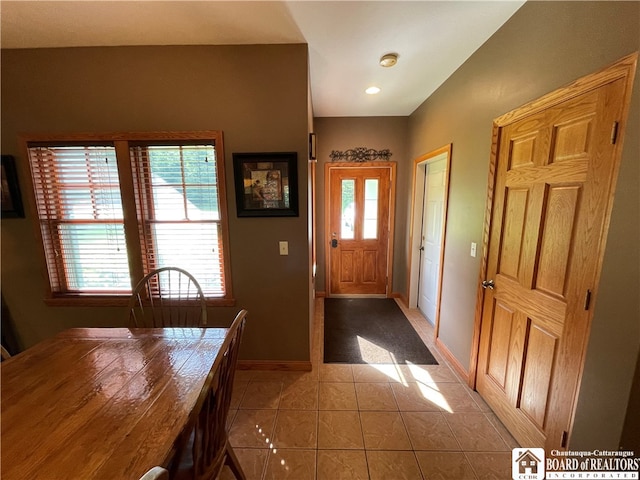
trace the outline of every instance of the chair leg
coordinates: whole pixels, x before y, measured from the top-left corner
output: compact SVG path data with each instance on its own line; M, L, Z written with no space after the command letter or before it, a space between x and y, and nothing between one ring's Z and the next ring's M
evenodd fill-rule
M230 444L227 441L226 450L226 459L225 463L229 466L235 477L239 480L246 480L246 477L240 465L240 463L233 450Z

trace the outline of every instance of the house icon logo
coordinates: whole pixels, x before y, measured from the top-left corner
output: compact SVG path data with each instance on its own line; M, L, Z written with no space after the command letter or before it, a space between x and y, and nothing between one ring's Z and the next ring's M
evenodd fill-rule
M544 480L545 476L545 453L543 448L516 448L512 450L512 476L513 480Z

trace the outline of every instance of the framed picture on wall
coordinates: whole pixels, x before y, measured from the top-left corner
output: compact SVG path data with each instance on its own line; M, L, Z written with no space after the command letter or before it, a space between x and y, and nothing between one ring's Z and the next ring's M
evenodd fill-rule
M293 216L298 216L297 152L283 152L281 153L233 153L237 213L238 217Z
M1 155L1 186L0 190L1 198L1 214L2 218L24 218L24 213L18 180L14 157L9 155Z

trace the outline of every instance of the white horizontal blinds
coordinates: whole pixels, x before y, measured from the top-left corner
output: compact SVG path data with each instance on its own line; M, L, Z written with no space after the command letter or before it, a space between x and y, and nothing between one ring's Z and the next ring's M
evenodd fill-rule
M114 294L130 292L131 288L123 221L123 214L115 152L112 146L71 145L67 146L29 146L29 153L38 213L53 293Z
M191 145L136 145L131 147L136 188L136 197L142 237L144 269L146 273L153 269L168 266L180 267L190 272L200 284L206 297L224 297L225 291L223 240L217 176L216 153L214 143Z

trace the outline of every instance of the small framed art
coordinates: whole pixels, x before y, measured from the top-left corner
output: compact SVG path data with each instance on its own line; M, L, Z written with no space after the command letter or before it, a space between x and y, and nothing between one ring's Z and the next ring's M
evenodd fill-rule
M297 152L283 152L281 153L233 153L237 213L238 217L289 216L298 216Z

